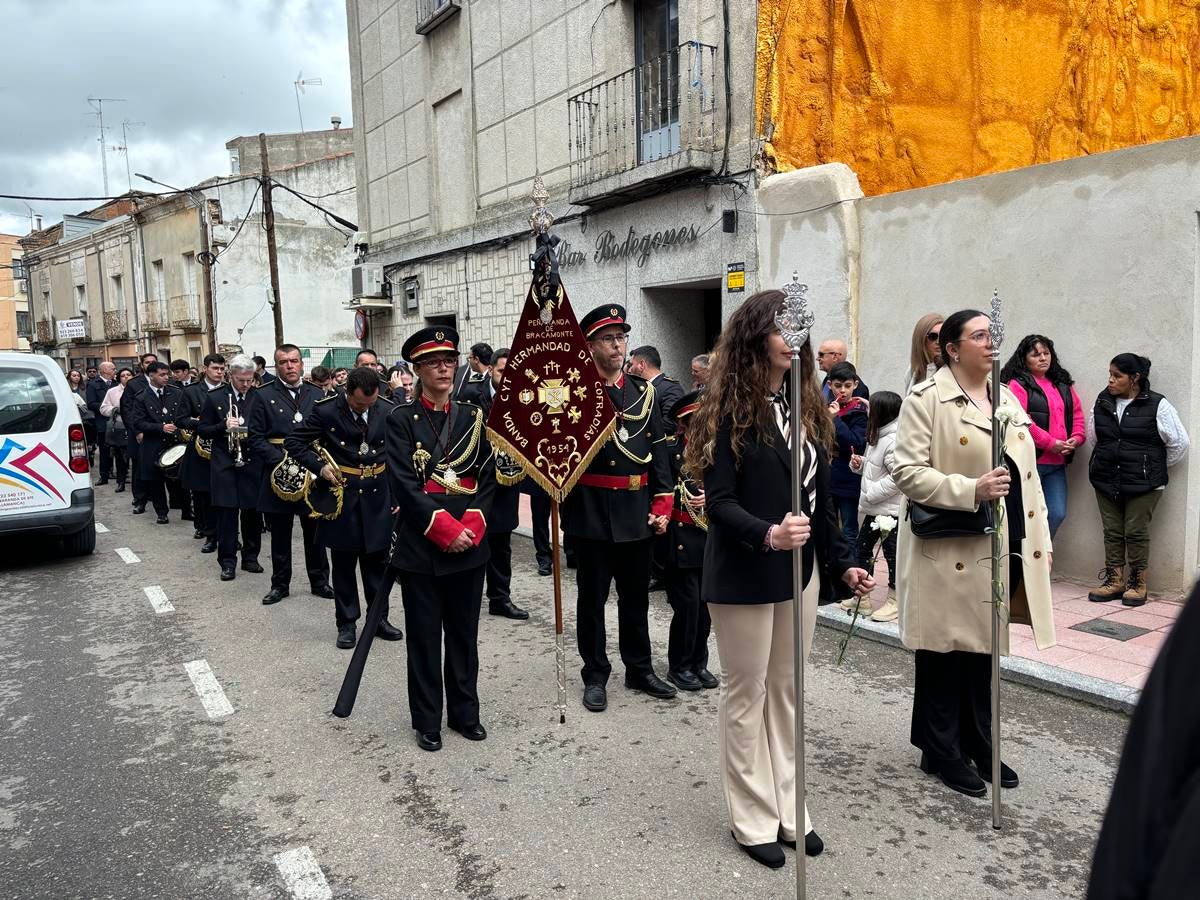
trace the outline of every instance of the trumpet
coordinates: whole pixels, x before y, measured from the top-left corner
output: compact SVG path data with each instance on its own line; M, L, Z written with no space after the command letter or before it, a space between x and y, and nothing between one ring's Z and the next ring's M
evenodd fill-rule
M242 467L246 464L241 446L249 431L245 426L236 403L231 398L230 409L230 417L237 419L238 425L231 429L227 429L228 450L233 458L235 467Z

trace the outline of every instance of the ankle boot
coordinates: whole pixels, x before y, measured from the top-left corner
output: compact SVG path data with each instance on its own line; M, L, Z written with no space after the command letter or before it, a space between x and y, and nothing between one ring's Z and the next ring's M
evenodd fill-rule
M1144 605L1147 599L1146 568L1131 566L1130 571L1128 585L1122 596L1122 605L1129 607L1136 607Z
M922 752L920 767L924 773L936 775L951 789L972 797L983 797L986 793L986 785L977 773L961 758L953 760L937 760Z
M746 845L738 842L738 846L749 856L760 864L773 869L782 867L786 861L782 848L777 841L767 843L752 845ZM737 840L731 831L731 835Z
M1088 593L1088 600L1095 602L1107 602L1121 597L1126 588L1123 578L1123 566L1107 566L1098 576L1101 580L1100 586Z

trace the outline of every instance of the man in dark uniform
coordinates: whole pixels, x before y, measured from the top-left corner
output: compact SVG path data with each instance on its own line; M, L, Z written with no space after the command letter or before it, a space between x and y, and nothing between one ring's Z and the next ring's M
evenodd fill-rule
M190 493L179 478L171 478L166 480L166 488L170 508L181 510L180 518L184 521L194 521L192 497ZM182 390L192 383L191 374L191 367L186 359L175 359L169 364L172 385Z
M492 348L489 344L481 342L473 344L467 357L467 365L460 367L456 373L452 395L456 399L461 399L464 392L477 390L477 386L483 383L487 377L493 354Z
M86 383L85 396L87 408L92 411L95 423L96 439L99 449L99 476L98 485L108 485L112 470L111 450L107 438L108 417L101 414L100 407L108 390L115 385L115 365L106 359L99 364L97 375Z
M127 424L127 455L131 469L133 514L144 514L148 498L139 473L139 466L141 442L139 433L130 424L129 410L135 398L149 386L145 372L150 363L158 362L154 353L147 353L140 357L141 373L132 378L126 385L120 401L120 411L122 420Z
M184 402L181 407L181 415L175 422L181 429L191 433L192 437L181 466L180 479L183 486L190 491L193 499L194 531L193 538L206 540L200 552L209 553L217 551L216 524L211 502L210 439L204 439L203 445L198 430L200 418L208 393L224 387L225 359L221 354L210 353L204 357L202 377L184 388Z
M434 326L417 331L404 344L403 355L414 363L419 381L416 399L397 408L386 424L389 479L400 514L391 565L399 571L408 637L408 693L412 722L421 750L440 751L443 698L448 725L469 740L482 741L488 736L480 720L478 690L478 624L485 565L489 554L487 537L493 488L493 455L484 430L484 415L475 405L450 399L458 359L457 334L446 326ZM444 680L441 646L445 645Z
M515 605L511 598L511 537L519 522L519 483L525 479L524 470L505 454L497 454L495 464L497 483L488 520L487 537L490 553L486 571L486 593L489 603L489 615L521 620L529 619L529 613ZM508 347L494 352L488 376L483 382L470 382L464 388L460 400L479 406L482 410L485 423L490 412L509 354Z
M308 510L302 500L284 500L274 489L274 470L285 458L283 446L286 437L311 414L314 404L323 398L323 391L303 380L303 364L300 349L293 344L282 344L275 350L274 357L277 377L258 389L247 419L249 431L248 445L255 456L263 460L263 469L267 477L262 479L257 507L267 519L270 535L272 569L271 588L262 601L265 606L276 603L289 595L292 566L292 536L295 517L300 515L305 563L312 594L332 600L335 594L329 584L329 565L324 547L316 543L317 522L307 514Z
M359 367L350 372L344 392L315 402L310 414L286 436L283 450L315 476L342 485L342 510L336 518L320 520L316 534L316 542L330 551L337 632L336 645L340 649L354 648L357 636L355 624L361 614L356 569L360 572L368 606L374 601L384 574L392 532L392 507L386 473L385 442L385 421L394 406L380 395L380 380L373 368ZM404 634L384 619L375 633L382 640L401 640ZM329 465L313 448L318 444L335 462Z
M129 428L142 437L137 465L137 473L146 496L152 503L157 516L157 524L168 524L168 503L164 474L158 463L160 453L178 441L178 429L175 422L183 406L182 390L170 383L170 370L165 363L153 362L146 367L147 386L127 405Z
M617 412L616 430L595 456L563 505L564 533L570 538L577 558L577 636L581 656L585 708L599 712L607 707L606 683L612 670L606 652L604 609L614 579L618 595L619 647L626 671L625 686L660 699L674 698L676 689L659 678L652 667L648 620L648 587L652 535L666 533L673 493L662 424L652 385L637 376L622 372L628 330L624 308L616 304L606 304L591 311L579 322L598 373Z
M228 361L230 383L207 394L198 427L200 436L212 441L210 466L212 511L216 524L221 581L235 579L240 518L242 570L253 573L264 572L258 561L261 545L261 514L256 510L263 462L247 446L245 422L254 401L255 364L250 357L239 354Z
M668 679L680 689L689 691L717 687L720 683L707 667L711 622L706 605L699 598L707 531L703 488L682 472L687 422L699 405L700 391L695 391L680 398L672 410L678 429L670 444L669 458L675 485L674 501L666 539L667 547L665 577L667 595L673 611L668 644Z

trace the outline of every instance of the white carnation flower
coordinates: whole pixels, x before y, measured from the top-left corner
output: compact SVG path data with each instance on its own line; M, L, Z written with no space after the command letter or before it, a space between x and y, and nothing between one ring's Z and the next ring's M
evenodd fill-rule
M872 529L876 530L885 536L894 531L898 524L896 518L891 516L884 515L875 517L872 523Z

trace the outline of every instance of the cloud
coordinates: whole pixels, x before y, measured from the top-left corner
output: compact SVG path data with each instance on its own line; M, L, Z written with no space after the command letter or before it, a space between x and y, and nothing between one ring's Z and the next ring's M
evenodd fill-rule
M208 0L202 4L175 0L39 0L10 0L5 18L12 29L0 65L0 189L0 193L46 196L101 196L103 192L97 122L87 97L122 98L125 102L104 103L107 146L121 145L123 120L146 123L129 128L129 169L181 187L230 171L225 141L241 135L299 130L294 81L299 71L324 83L307 89L301 100L306 129L328 128L331 115L341 115L345 127L352 124L345 6L337 0ZM0 232L26 233L30 213L22 201L0 200ZM30 201L49 226L65 213L79 213L93 203ZM107 153L110 195L127 190L125 153ZM154 191L154 186L134 179L133 186Z

